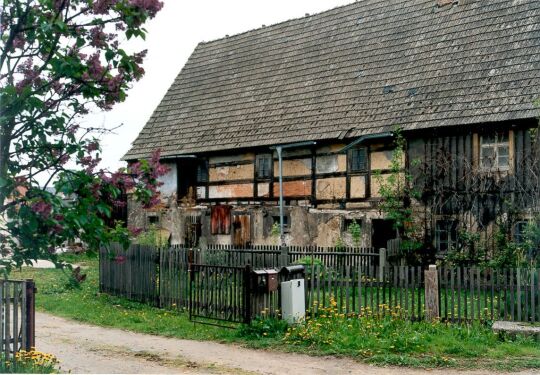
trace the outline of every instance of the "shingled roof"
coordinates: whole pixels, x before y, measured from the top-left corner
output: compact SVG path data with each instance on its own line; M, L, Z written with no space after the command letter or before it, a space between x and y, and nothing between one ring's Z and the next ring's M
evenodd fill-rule
M386 131L398 125L408 130L528 118L537 115L532 102L540 96L540 0L461 0L456 4L437 7L437 0L364 0L318 14L292 20L198 45L124 158L128 160L145 157L154 149L161 148L164 156L169 156L302 141L351 138L364 134Z

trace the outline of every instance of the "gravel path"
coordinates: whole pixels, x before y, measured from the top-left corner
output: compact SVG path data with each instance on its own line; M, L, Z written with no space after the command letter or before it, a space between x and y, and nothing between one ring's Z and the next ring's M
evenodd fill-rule
M326 357L310 357L306 355L247 349L233 345L168 338L88 325L38 312L36 320L36 345L38 350L55 354L61 362L61 372L82 373L166 373L189 374L285 374L289 375L320 374L348 374L377 375L388 374L411 375L431 374L444 375L494 375L488 371L478 371L470 372L446 370L427 371L403 368L385 368L375 367L345 359ZM519 374L540 374L540 372L522 372Z

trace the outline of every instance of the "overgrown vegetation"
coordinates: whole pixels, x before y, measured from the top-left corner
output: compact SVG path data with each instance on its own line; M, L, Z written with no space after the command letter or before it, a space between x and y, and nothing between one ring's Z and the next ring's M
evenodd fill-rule
M352 238L353 244L356 248L361 246L362 234L362 230L361 226L357 221L356 219L353 219L351 223L349 225L347 229Z
M279 222L274 222L272 225L270 233L270 236L276 241L276 245L280 243L280 226Z
M458 232L458 239L454 246L452 246L444 260L444 264L454 266L469 266L473 265L481 267L499 268L536 268L540 266L539 252L540 246L540 216L525 222L523 231L518 239L511 232L512 225L502 222L501 220L497 221L494 236L494 248L490 251L486 242L479 233L470 232L463 229Z
M142 304L99 293L98 286L97 260L91 255L64 255L63 260L80 264L87 275L87 281L77 289L69 288L67 284L69 274L60 270L42 269L25 269L12 275L18 278L34 277L39 291L36 297L37 309L68 318L107 327L112 327L165 336L192 339L239 343L248 347L261 348L307 353L311 355L342 355L376 364L427 367L487 368L504 369L540 368L540 343L524 338L500 338L492 333L488 326L481 325L465 326L418 322L412 323L398 319L399 311L394 311L394 317L374 318L340 313L335 306L320 311L316 317L289 329L283 321L272 319L258 319L250 326L243 326L233 330L204 325L195 325L190 322L186 313L159 309Z
M380 171L375 171L374 176L375 180L379 185L379 194L381 198L379 205L379 210L387 220L391 220L396 233L396 237L401 239L401 248L404 257L408 258L411 263L415 263L414 257L419 255L415 252L422 247L422 241L418 238L419 230L413 218L413 211L411 205L411 200L420 198L419 192L414 188L412 183L413 177L405 167L406 141L399 129L395 131L394 149L391 158L389 172L383 175Z
M380 197L379 208L385 219L392 221L396 238L400 239L401 256L410 264L425 264L433 262L437 251L447 252L444 261L447 265L503 268L510 267L538 267L540 263L540 215L537 210L540 205L540 143L538 127L533 127L521 135L531 141L525 154L516 153L515 160L511 158L506 167L496 168L482 167L478 148L470 154L454 150L458 141L443 137L428 144L428 150L412 148L409 155L412 159L407 166L405 158L407 152L406 141L399 130L395 132L395 140L389 169L383 172L375 170L374 179L379 186L378 193ZM439 234L444 237L444 248L434 248ZM510 138L514 133L509 132L505 136L510 145Z
M161 247L167 246L169 242L168 239L168 232L165 233L159 228L155 225L150 225L148 229L142 232L137 236L136 241L137 244L148 246Z

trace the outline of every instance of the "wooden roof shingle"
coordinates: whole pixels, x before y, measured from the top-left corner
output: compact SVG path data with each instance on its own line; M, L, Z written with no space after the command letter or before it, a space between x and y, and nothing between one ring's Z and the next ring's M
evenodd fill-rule
M406 129L416 129L528 118L538 115L533 102L540 97L540 0L460 0L458 4L438 8L436 0L363 0L318 14L288 21L198 45L124 158L128 160L145 157L159 147L163 156L169 156L302 141L347 138L391 130L397 125Z

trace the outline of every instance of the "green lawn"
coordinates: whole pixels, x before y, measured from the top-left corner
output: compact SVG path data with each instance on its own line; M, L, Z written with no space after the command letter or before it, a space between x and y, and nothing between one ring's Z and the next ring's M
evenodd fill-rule
M287 329L282 322L270 320L255 321L252 327L241 327L237 329L226 329L205 325L194 324L189 321L187 313L163 310L99 293L98 286L97 260L90 257L69 255L65 260L89 267L82 271L89 276L79 289L74 287L67 274L60 270L44 270L24 269L13 273L12 278L35 278L38 291L35 308L52 314L96 325L127 329L133 331L179 338L239 343L250 347L309 353L313 355L329 355L345 356L370 363L425 367L441 367L511 369L540 368L540 342L524 338L501 338L493 334L488 327L477 325L470 327L465 326L406 322L388 317L381 320L370 318L348 317L330 310L292 329Z

